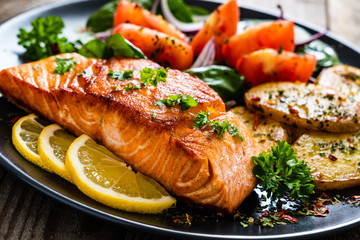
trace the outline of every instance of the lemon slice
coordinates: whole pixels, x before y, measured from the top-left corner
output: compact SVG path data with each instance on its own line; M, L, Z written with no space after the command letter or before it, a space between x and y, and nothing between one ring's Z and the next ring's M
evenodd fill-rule
M136 173L120 159L103 146L99 145L88 136L82 135L72 143L67 153L65 164L76 186L84 193L95 200L111 207L130 212L147 213L155 214L160 212L167 208L171 207L176 201L173 197L171 197L161 185L154 180L140 173Z
M67 151L70 145L70 144L77 138L65 130L60 126L56 124L52 124L44 128L40 134L38 141L38 148L39 156L50 169L55 173L69 181L72 182L71 178L68 172L65 167L65 159Z
M35 114L31 114L26 116L19 119L15 124L12 129L12 141L15 147L22 156L29 161L46 170L52 172L46 164L40 157L38 153L38 144L37 144L39 136L41 132L44 128L46 124L40 122L40 119Z

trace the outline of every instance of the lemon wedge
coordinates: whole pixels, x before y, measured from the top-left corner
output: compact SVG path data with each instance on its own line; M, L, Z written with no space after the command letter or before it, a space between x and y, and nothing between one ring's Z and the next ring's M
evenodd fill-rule
M38 153L38 144L37 144L39 136L41 132L44 128L46 124L40 122L40 118L34 114L30 114L19 119L15 124L12 129L12 141L14 145L17 150L24 158L42 168L50 172L52 172L46 164L40 157Z
M75 185L84 193L95 200L108 206L129 212L148 213L154 214L159 213L165 209L170 207L177 201L171 197L161 185L154 180L138 172L136 173L119 158L112 153L103 146L99 145L87 135L82 135L71 144L66 155L65 165L71 176Z
M71 178L68 172L65 167L65 160L67 151L70 145L70 144L77 138L65 130L60 126L56 124L51 124L43 129L39 136L38 143L38 151L40 157L44 162L53 172L67 180L72 182Z

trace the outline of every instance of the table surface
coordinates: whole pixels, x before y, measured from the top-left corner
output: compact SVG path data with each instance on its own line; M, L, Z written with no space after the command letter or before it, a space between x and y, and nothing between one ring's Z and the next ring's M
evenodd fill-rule
M128 240L147 239L156 239L165 240L174 239L148 233L131 230L87 215L79 211L64 205L50 198L34 189L0 166L0 239L124 239ZM238 0L239 5L244 4L264 9L276 10L276 6L279 2L285 11L285 15L297 18L330 30L334 32L343 38L360 46L360 32L356 26L360 23L360 0ZM61 0L0 0L0 23L24 11L47 3L63 1ZM326 240L345 239L347 240L360 239L360 228L355 228L347 231L321 239Z

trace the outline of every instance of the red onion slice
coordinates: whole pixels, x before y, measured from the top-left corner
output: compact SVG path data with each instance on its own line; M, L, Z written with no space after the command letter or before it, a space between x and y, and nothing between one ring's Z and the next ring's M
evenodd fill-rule
M211 65L214 63L216 50L215 47L215 41L213 36L206 44L199 55L197 59L194 63L191 68L202 67Z
M164 18L170 23L172 24L178 29L183 32L187 33L191 33L199 31L203 26L204 24L204 22L186 23L182 22L175 18L175 17L171 12L168 6L167 1L168 0L161 0L161 7Z
M158 6L160 2L160 0L155 0L155 1L152 7L151 12L154 14L156 14L156 12L158 8Z

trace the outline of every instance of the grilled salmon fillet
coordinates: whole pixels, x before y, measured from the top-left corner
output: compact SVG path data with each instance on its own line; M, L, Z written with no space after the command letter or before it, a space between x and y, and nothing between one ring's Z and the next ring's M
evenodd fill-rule
M202 81L191 75L175 70L168 70L167 82L161 82L156 86L142 86L139 90L126 91L113 85L125 87L128 83L140 86L139 71L146 67L156 69L161 66L149 60L113 58L109 60L87 59L75 53L57 55L61 58L72 58L77 61L73 69L62 75L53 74L56 67L55 56L39 61L0 71L0 90L3 95L19 106L57 123L77 135L85 133L103 144L135 169L157 180L171 193L181 199L196 205L208 207L227 213L233 212L256 186L256 180L252 172L253 164L251 156L258 155L261 150L246 127L232 112L225 112L225 107L220 97ZM238 137L232 137L227 131L221 140L210 127L201 129L193 127L195 114L211 109L210 117L221 122L226 119L239 129L240 134L244 137L244 142ZM178 105L171 107L153 105L156 101L176 94L190 95L199 101L199 105L183 112ZM107 77L110 70L114 71L133 70L135 75L129 80L121 81Z

